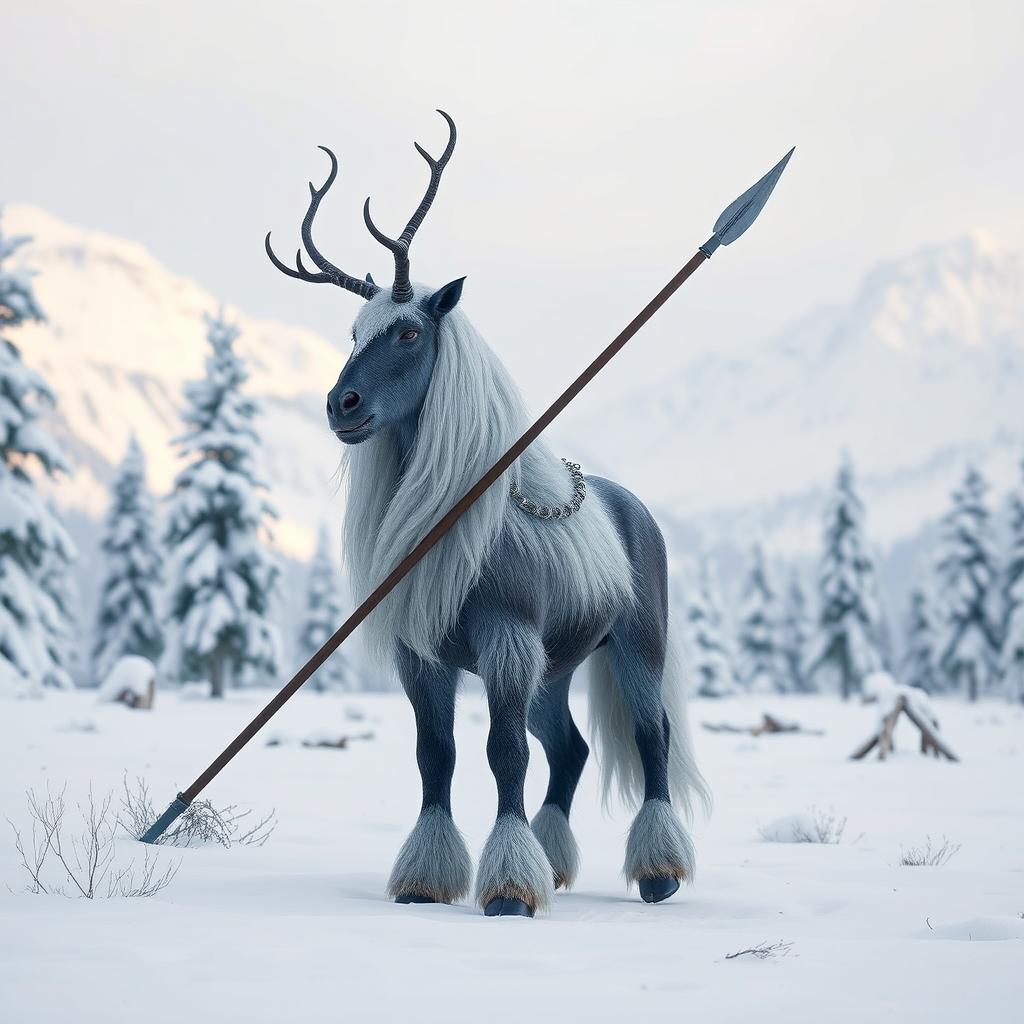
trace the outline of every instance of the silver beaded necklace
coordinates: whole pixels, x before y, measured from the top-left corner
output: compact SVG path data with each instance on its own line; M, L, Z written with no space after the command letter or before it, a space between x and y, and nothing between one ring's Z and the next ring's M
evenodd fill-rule
M574 493L570 502L559 506L552 506L537 503L525 497L513 483L510 489L510 499L526 513L541 519L565 519L578 512L586 496L586 485L580 465L561 458L566 467L574 486Z

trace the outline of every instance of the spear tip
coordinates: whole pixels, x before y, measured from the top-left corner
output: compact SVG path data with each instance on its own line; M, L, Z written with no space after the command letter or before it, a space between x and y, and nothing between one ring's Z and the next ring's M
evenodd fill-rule
M751 225L760 213L780 178L795 150L795 145L785 155L771 170L726 208L719 217L714 226L714 233L711 239L701 247L701 251L708 257L721 245L729 245L743 234Z

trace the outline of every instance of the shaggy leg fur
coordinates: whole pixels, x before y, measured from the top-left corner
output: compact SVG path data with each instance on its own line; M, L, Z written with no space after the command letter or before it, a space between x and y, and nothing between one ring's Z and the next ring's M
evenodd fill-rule
M452 819L450 801L450 790L455 761L453 726L457 672L439 665L429 666L403 648L398 661L400 677L415 712L417 728L417 760L421 775L423 801L419 819L399 852L388 883L388 893L399 902L456 902L469 892L472 873L471 861L464 842Z
M535 692L529 708L529 730L542 742L550 769L549 782L544 803L532 823L534 833L545 849L552 867L556 888L571 886L578 872L579 860L578 848L568 823L569 814L574 794L590 750L573 721L568 704L568 693L572 677L570 673Z
M548 908L553 898L553 889L551 867L544 850L524 819L512 814L499 815L479 860L476 887L476 898L481 907L486 908L496 899L521 901L532 911Z
M553 804L545 803L540 809L531 823L532 830L543 848L552 869L555 888L571 888L576 878L579 868L579 851L567 818L561 808Z
M672 879L677 883L681 880L692 880L695 867L695 857L692 842L673 808L666 800L655 799L644 802L631 827L627 842L624 872L629 881L642 883L646 880ZM675 891L676 885L665 896Z
M424 810L402 847L395 862L388 884L388 895L403 902L409 897L419 897L431 902L452 903L459 901L469 892L472 873L471 860L464 841L448 812L436 805Z
M497 785L498 799L496 822L483 851L478 867L477 898L487 916L530 915L550 904L553 892L552 872L543 849L527 823L524 807L524 785L529 757L526 730L527 708L542 674L546 656L537 628L511 614L497 614L490 609L472 622L473 641L481 676L486 686L490 716L487 757Z

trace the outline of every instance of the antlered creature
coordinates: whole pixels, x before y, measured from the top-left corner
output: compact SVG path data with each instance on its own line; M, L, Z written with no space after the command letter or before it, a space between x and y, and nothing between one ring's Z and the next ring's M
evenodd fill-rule
M472 506L372 614L366 624L374 650L394 664L415 712L423 800L419 819L398 855L387 887L396 902L456 902L470 892L472 861L452 817L450 794L455 758L453 717L460 673L477 673L485 684L490 714L487 756L498 790L497 817L476 869L476 898L487 916L531 915L550 904L554 888L574 883L579 852L568 822L572 799L589 751L570 713L568 694L573 673L586 660L590 666L590 723L606 795L613 786L640 805L627 839L625 874L650 904L671 896L694 871L694 847L676 811L709 797L692 755L679 657L668 619L666 552L662 535L648 510L633 494L608 479L584 476L538 441ZM303 244L317 271L308 270L298 253L294 270L267 251L277 268L299 280L335 284L366 299L353 327L354 348L327 400L328 426L348 448L344 551L357 598L368 595L529 426L526 409L508 373L460 308L464 278L436 289L410 281L409 250L455 147L456 125L442 110L451 136L438 160L416 145L431 170L427 192L399 238L391 239L374 226L366 200L364 219L373 236L393 253L396 273L390 290L344 273L321 255L311 235L318 206L338 174L335 156L325 185L314 188L302 228ZM530 823L524 808L528 729L541 741L549 762L550 780L543 805Z

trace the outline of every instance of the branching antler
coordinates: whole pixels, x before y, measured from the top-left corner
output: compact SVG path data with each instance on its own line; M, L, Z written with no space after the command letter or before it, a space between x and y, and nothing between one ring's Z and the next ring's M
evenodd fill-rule
M310 181L309 186L311 197L308 209L302 223L301 233L306 252L319 269L318 273L310 272L302 262L302 249L296 251L296 269L289 268L276 256L271 246L271 232L267 234L265 241L266 252L273 263L280 271L293 278L314 283L331 283L359 295L365 299L370 299L380 291L379 287L369 281L352 277L335 266L320 253L312 238L312 225L321 200L335 181L338 171L338 162L334 153L327 147L319 146L331 159L331 170L325 183L318 190Z
M423 198L399 237L395 240L382 233L372 221L368 197L364 205L364 220L373 237L392 252L395 264L395 275L391 295L395 303L409 302L414 297L410 281L409 248L436 196L442 174L453 153L456 142L456 127L451 117L443 110L438 110L449 126L449 141L442 155L436 160L417 142L414 147L430 167L430 179ZM318 269L317 273L304 266L301 248L296 252L295 269L284 264L272 250L269 231L265 240L266 253L277 269L292 278L313 283L332 283L369 300L381 291L368 274L365 280L352 277L329 262L319 251L312 238L312 225L321 200L335 181L338 171L338 162L333 152L325 146L319 146L331 159L331 170L325 183L318 189L310 182L310 204L302 223L301 236L306 253Z
M409 249L413 238L425 217L436 195L442 174L454 151L457 136L455 123L444 110L438 110L449 126L449 141L441 157L435 160L418 142L414 144L417 151L427 163L430 169L430 179L423 198L401 234L396 240L383 234L372 221L368 197L364 205L364 220L373 237L393 253L395 264L395 276L392 291L392 300L399 303L410 301L413 295L410 280Z

